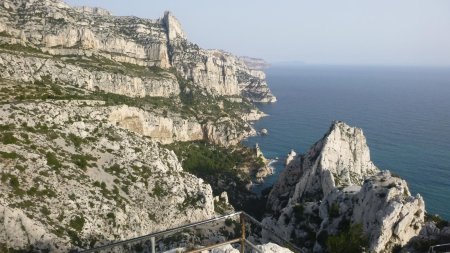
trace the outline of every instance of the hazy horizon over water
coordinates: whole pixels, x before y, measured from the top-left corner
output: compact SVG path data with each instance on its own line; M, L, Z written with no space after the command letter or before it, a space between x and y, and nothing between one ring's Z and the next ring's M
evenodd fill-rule
M372 159L376 166L383 170L387 169L398 174L407 181L412 194L420 193L424 197L427 211L438 214L450 220L450 68L412 67L387 67L317 66L274 66L266 70L269 86L278 99L278 103L257 105L261 110L270 115L254 123L256 129L266 128L270 131L268 136L258 136L250 138L243 143L252 146L258 142L266 157L271 158L280 157L279 162L275 162L276 173L263 184L255 187L256 192L273 184L283 167L283 161L287 153L292 149L299 153L303 153L326 133L333 120L341 120L352 126L362 128L367 139Z

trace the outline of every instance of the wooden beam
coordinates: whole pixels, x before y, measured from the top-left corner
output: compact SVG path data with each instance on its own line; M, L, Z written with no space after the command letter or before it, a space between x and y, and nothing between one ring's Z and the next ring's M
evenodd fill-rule
M243 213L240 214L241 231L241 245L240 252L243 253L245 252L245 245L246 241L245 234L245 217Z

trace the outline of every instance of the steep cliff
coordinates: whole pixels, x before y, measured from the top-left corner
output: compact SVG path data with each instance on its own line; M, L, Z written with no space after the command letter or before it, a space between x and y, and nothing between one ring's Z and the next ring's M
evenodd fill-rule
M166 12L163 18L154 20L132 17L116 17L102 9L85 7L73 8L58 0L37 1L33 0L4 0L0 6L0 31L2 48L26 47L29 53L35 53L33 58L21 59L14 57L2 56L7 58L4 64L12 64L4 72L14 71L14 67L19 66L18 74L8 76L9 78L33 80L41 75L50 75L52 79L68 80L68 84L81 85L89 89L96 87L105 91L133 96L159 96L168 97L180 94L177 84L169 70L173 67L184 77L211 94L223 96L243 96L254 102L274 102L275 98L270 92L264 80L264 75L247 67L243 61L233 55L217 50L204 50L187 40L180 23L172 14ZM132 75L128 69L146 71L151 66L158 67L160 74L141 79L142 75ZM70 73L59 73L57 67L67 69L62 62L81 61L86 64L81 68L70 68ZM45 63L32 64L40 56ZM23 68L24 65L35 67L30 69ZM69 74L82 77L64 77ZM125 71L119 75L117 68ZM41 72L40 65L45 67Z
M298 155L293 152L288 156L286 167L275 184L269 195L267 207L272 211L271 217L264 219L265 223L303 247L319 252L330 245L330 238L338 235L342 236L352 225L361 225L363 229L362 236L366 235L368 239L368 248L376 252L390 252L395 248L405 246L414 236L418 235L424 221L424 203L421 196L412 197L405 181L393 176L388 171L380 172L374 165L370 159L370 153L365 138L361 129L351 127L342 122L334 122L327 134L320 140L304 155Z
M221 188L214 189L216 195L222 195L215 202L211 186L182 167L182 160L164 144L177 145L182 142L197 141L207 143L213 152L218 149L228 151L243 138L256 133L248 121L256 120L264 115L250 102L274 100L264 81L264 73L252 70L236 57L219 51L203 50L188 41L177 19L167 12L162 19L153 20L130 17L115 17L104 9L85 7L71 7L58 0L5 0L0 3L0 251L20 250L42 252L66 252L72 247L87 248L113 241L131 238L179 225L209 218L216 214L233 210ZM257 99L245 94L248 89L242 86L242 79L236 78L238 73L247 73L256 87L264 92ZM203 58L196 63L193 59L200 55L210 57L207 69L197 68L192 64L203 64ZM228 174L237 177L242 176L242 184L246 183L247 176L235 173L233 164ZM236 191L230 194L232 200L244 194ZM233 190L233 186L226 180L228 186ZM186 62L178 57L186 57Z
M304 155L288 156L288 160L285 169L278 179L272 190L268 200L268 206L275 212L279 211L287 205L291 203L296 203L300 200L319 200L337 188L341 188L352 185L358 185L362 184L363 180L369 176L374 174L379 171L370 160L370 152L365 138L361 129L351 127L342 122L334 122L323 138L314 144L312 148Z
M154 138L165 143L172 140L191 141L203 138L217 144L226 146L235 145L244 138L256 133L246 121L258 119L261 114L251 102L273 102L277 99L272 95L265 81L265 73L247 66L244 61L228 53L217 50L204 50L187 40L180 23L170 12L166 12L162 18L154 20L131 17L117 17L102 9L86 7L71 7L59 0L36 1L32 0L5 0L0 5L0 82L13 82L28 86L31 90L33 84L56 85L89 91L122 95L146 100L167 98L160 111L173 112L174 117L173 121L180 122L180 115L196 116L190 119L188 128L193 127L198 132L188 134L181 138L170 138L169 133L177 128L167 129L164 138Z

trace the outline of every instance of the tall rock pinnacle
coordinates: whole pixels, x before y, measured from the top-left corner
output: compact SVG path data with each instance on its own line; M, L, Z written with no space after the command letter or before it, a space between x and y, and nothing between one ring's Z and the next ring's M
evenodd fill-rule
M175 16L170 13L172 12L166 11L164 14L163 20L164 24L167 28L169 41L173 41L174 39L179 38L186 39L186 36L182 28L181 24Z

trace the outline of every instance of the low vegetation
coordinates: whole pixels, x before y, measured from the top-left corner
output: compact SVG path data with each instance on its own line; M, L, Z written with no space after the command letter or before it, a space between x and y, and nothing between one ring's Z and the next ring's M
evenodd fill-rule
M225 190L228 194L230 203L238 210L244 210L256 217L262 217L265 201L260 198L250 191L248 186L251 182L251 178L248 171L252 168L259 168L261 164L261 160L255 156L253 151L246 147L238 145L231 148L227 148L214 145L204 141L197 141L193 142L180 142L164 146L174 151L178 158L182 163L184 170L193 174L203 179L212 186L213 191L215 195L219 195Z
M245 181L250 182L249 176L240 168L258 168L261 164L260 159L258 159L250 149L243 146L239 146L231 148L227 148L214 145L204 141L196 141L194 142L182 142L166 145L167 148L174 151L177 156L181 159L184 170L200 177L203 177L223 175L236 176Z
M341 232L337 235L329 236L327 240L327 248L330 253L358 253L365 252L368 247L368 238L363 229L362 224L355 224L350 226L347 230Z

